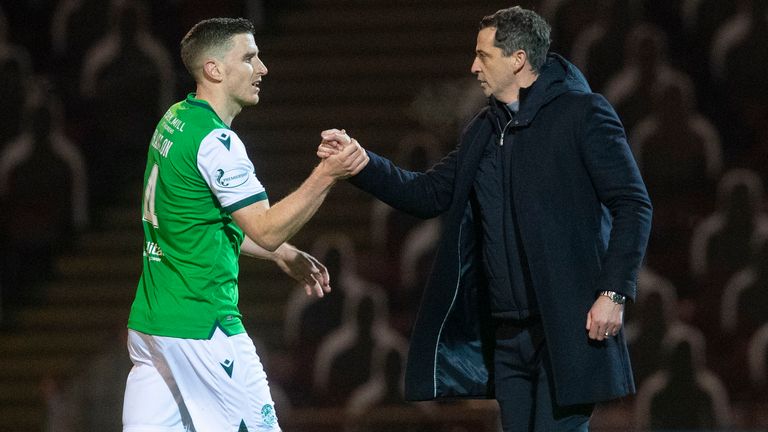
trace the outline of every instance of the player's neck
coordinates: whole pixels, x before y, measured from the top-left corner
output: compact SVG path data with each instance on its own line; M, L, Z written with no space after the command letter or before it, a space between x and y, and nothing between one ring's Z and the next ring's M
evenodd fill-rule
M197 88L196 97L209 103L212 108L220 118L227 126L231 126L233 120L240 112L242 108L239 104L233 103L231 99L223 95L219 92L212 91L204 86L198 86Z

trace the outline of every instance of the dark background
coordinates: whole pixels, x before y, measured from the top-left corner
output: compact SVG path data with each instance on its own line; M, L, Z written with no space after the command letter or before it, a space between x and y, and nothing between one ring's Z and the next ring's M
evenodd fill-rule
M269 72L263 81L260 105L244 111L232 125L244 141L273 204L297 186L316 162L314 154L321 129L344 127L365 146L413 169L424 169L452 148L462 125L484 101L470 71L479 18L511 3L447 0L172 1L2 0L0 31L0 239L3 245L0 266L0 430L119 430L123 383L130 366L124 346L125 322L141 264L140 197L146 147L155 124L167 107L195 89L178 56L178 42L194 23L211 16L249 16L258 24L256 39ZM520 3L543 14L554 28L552 49L578 64L596 91L606 95L619 113L654 203L654 225L636 303L627 307L627 331L640 394L599 407L593 421L593 430L765 430L768 426L768 355L768 220L764 188L768 173L768 20L765 0L533 0ZM292 241L328 264L336 291L326 300L311 303L294 292L290 281L271 264L242 259L241 308L269 375L284 430L495 430L495 404L478 402L403 405L397 394L405 347L440 221L422 222L388 209L346 184L337 186L314 220Z

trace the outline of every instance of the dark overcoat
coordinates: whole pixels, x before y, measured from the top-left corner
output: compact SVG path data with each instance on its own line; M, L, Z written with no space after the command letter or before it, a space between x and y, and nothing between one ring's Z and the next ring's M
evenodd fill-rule
M512 145L510 186L504 188L511 195L550 354L556 400L562 405L599 402L635 392L635 388L624 333L600 342L590 340L585 329L587 314L600 291L611 290L635 299L637 275L649 235L652 209L647 192L629 148L621 122L612 107L601 95L591 92L581 72L561 57L552 53L532 86L521 91L519 112L503 134L495 99L479 112L463 131L458 147L425 174L402 170L386 159L369 151L370 163L350 182L396 208L425 219L442 215L442 231L437 253L411 336L406 375L406 399L415 400L460 397L493 398L493 342L480 256L477 208L471 204L473 184L483 150L490 139Z

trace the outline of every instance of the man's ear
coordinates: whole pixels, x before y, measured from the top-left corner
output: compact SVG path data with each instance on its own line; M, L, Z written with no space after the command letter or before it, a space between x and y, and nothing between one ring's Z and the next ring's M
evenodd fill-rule
M513 67L515 72L519 72L526 64L527 60L527 53L523 50L518 50L511 54L513 63Z
M213 81L218 82L222 81L223 77L223 72L220 64L213 59L209 59L204 62L203 68L203 73L205 78Z

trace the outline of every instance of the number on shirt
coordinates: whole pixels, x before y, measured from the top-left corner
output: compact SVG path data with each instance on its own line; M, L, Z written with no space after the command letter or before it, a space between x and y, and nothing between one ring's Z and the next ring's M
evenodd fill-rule
M158 220L155 211L155 206L156 184L158 179L159 169L157 164L154 164L147 180L146 189L145 187L143 202L143 220L151 223L154 228L158 228Z

